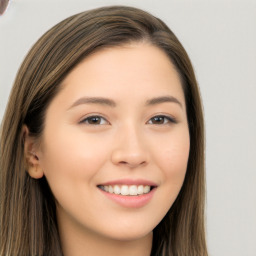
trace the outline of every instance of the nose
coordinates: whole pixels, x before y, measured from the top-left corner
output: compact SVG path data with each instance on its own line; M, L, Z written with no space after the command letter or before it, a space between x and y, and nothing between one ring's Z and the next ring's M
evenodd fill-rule
M131 169L133 169L140 166L144 166L147 165L149 159L146 144L141 133L134 127L126 127L128 128L124 129L116 134L116 139L114 143L113 144L113 149L112 153L111 158L113 164L121 166L125 166Z

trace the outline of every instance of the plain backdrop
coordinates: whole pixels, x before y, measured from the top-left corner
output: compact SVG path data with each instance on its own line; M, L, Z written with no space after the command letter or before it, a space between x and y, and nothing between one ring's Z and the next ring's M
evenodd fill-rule
M207 220L207 237L210 256L256 256L256 108L256 1L224 1L160 0L156 1L150 0L56 0L13 0L4 16L0 16L0 121L2 118L10 91L17 71L24 57L34 42L47 30L61 20L71 15L84 10L105 5L121 4L135 6L146 10L165 21L178 37L186 49L192 61L200 87L203 100L206 125L206 160L207 182L207 202L206 206Z

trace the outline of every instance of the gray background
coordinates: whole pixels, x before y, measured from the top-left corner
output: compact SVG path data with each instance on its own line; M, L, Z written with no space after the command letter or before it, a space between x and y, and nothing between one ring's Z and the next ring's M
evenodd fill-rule
M32 45L47 29L68 16L84 10L104 5L119 4L130 5L147 10L164 20L179 38L190 56L200 85L204 106L206 125L207 210L207 236L210 255L215 256L256 256L256 108L256 1L202 1L180 0L173 1L133 0L103 0L99 1L79 0L13 0L4 16L0 17L0 121L2 118L12 84L19 66Z

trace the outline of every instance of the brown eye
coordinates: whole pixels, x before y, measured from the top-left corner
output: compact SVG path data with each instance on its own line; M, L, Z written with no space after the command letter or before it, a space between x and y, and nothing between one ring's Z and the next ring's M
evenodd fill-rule
M100 125L109 124L107 120L104 118L100 116L91 116L89 117L88 117L82 120L80 123L82 123L90 125Z
M150 124L159 125L171 123L176 123L175 119L168 116L160 115L156 116L155 116L150 119L148 123Z

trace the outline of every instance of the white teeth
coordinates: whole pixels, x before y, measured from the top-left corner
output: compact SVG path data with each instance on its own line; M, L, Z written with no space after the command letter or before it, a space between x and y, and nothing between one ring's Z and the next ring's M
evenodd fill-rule
M107 186L109 187L107 192L107 190L105 190L105 186L104 185L104 189L106 192L113 193L114 191L112 186Z
M133 185L129 187L129 194L132 195L137 195L138 193L137 192L138 190L136 185Z
M150 190L150 186L144 186L143 191L144 193L148 193Z
M129 189L127 185L123 185L122 187L121 185L121 194L124 195L129 195Z
M139 185L138 188L138 194L143 194L144 191L143 186L144 185Z
M120 194L121 192L120 187L117 185L115 185L114 188L114 193L116 194Z
M125 185L113 185L115 186L107 185L103 185L105 186L100 186L98 187L105 191L110 193L119 194L126 196L134 196L139 195L146 194L150 192L150 187L149 185L143 186L145 185L138 185L140 186L134 185L129 185L131 186Z

